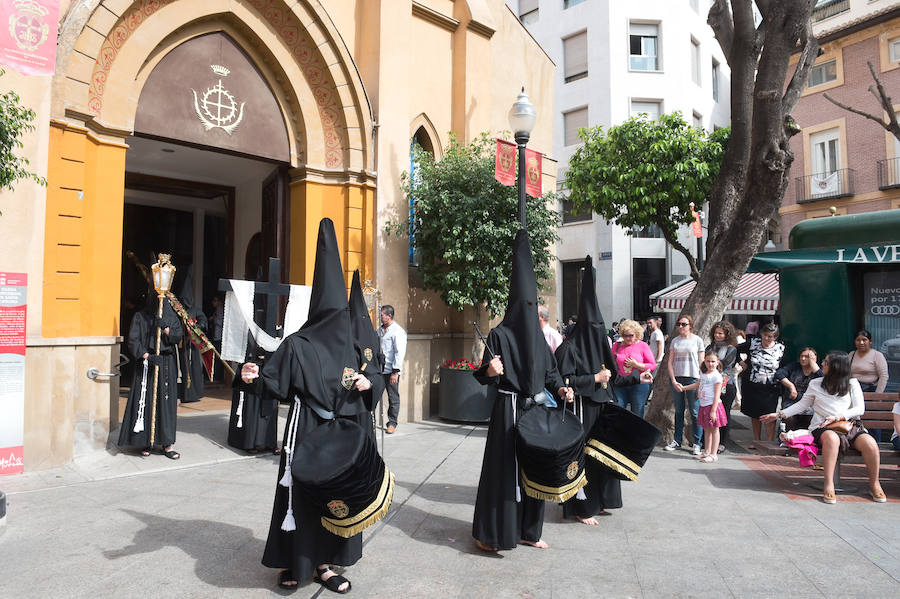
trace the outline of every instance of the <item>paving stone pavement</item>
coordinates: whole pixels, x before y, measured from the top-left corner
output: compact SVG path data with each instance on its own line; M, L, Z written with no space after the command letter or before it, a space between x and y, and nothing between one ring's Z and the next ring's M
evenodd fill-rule
M637 483L623 483L624 506L592 527L562 520L559 507L547 505L544 538L552 547L548 551L524 547L490 556L476 550L471 538L471 520L487 427L429 421L402 425L386 439L385 458L398 482L389 516L364 533L364 558L345 573L354 583L350 596L370 598L464 597L468 599L628 597L900 597L900 502L841 501L835 506L824 505L813 493L788 495L755 467L752 457L735 445L717 464L700 464L686 452L655 451ZM311 581L291 593L276 587L277 572L259 564L269 523L277 466L272 455L247 456L224 445L227 412L206 412L179 417L178 448L184 457L175 463L158 454L147 458L111 450L80 457L64 469L0 478L0 487L8 494L8 523L0 537L0 598L62 597L109 598L327 597L332 594ZM735 439L749 438L740 414L734 413ZM883 474L896 480L896 468Z

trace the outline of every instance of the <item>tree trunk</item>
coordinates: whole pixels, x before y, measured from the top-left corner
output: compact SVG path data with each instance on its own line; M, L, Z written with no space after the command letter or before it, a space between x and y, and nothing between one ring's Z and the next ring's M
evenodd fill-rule
M711 237L706 266L679 316L692 315L695 333L707 341L710 327L721 319L750 261L762 244L770 219L776 215L788 183L789 170L794 157L789 147L789 138L798 131L790 114L806 81L809 68L817 54L818 45L811 35L810 16L813 0L756 1L764 20L758 29L753 29L749 0L732 0L733 16L725 0L716 0L710 10L709 21L737 79L732 88L732 118L735 125L724 160L710 198L710 213L717 221L710 223ZM668 350L653 387L653 399L645 418L663 430L666 443L671 437L674 414L667 363ZM799 46L803 52L786 91L785 86L790 57Z

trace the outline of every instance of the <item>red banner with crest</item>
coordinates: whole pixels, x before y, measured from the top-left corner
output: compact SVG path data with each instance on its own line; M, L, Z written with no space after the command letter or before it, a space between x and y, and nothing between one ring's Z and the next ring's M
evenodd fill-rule
M54 73L58 26L59 0L0 0L0 63L26 75L46 76Z
M517 148L515 144L503 140L497 139L495 162L495 179L499 182L504 185L510 186L515 184L516 156Z
M535 151L526 149L526 183L525 187L527 195L537 198L542 196L542 154Z

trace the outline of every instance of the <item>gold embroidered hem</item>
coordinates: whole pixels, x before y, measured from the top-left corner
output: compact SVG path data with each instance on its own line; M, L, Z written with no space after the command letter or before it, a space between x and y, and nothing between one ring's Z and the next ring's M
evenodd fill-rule
M385 466L381 487L372 503L356 515L348 518L338 519L325 517L321 517L321 523L324 528L335 535L345 538L349 538L358 534L368 527L380 521L386 514L392 501L394 486L394 474Z
M579 490L587 484L587 480L582 469L577 478L570 483L560 487L552 487L539 484L529 480L523 470L521 475L524 491L528 496L538 500L551 501L558 503L562 503L575 496Z
M636 481L639 474L643 468L623 454L617 451L605 444L595 439L589 439L585 448L585 453L590 457L600 462L611 469L621 474L630 480Z

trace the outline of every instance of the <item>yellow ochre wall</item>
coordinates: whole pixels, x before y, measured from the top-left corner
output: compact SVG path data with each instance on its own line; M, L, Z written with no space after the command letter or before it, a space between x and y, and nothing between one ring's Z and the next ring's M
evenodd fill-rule
M44 248L45 252L42 337L90 336L115 336L121 334L119 324L125 157L127 146L99 140L83 128L52 121L50 130L49 159Z
M290 279L292 283L310 285L313 275L319 222L324 217L330 218L334 224L348 288L354 269L359 269L362 281L371 279L373 270L372 248L374 244L374 188L365 185L349 183L330 183L310 181L295 181L290 184Z

